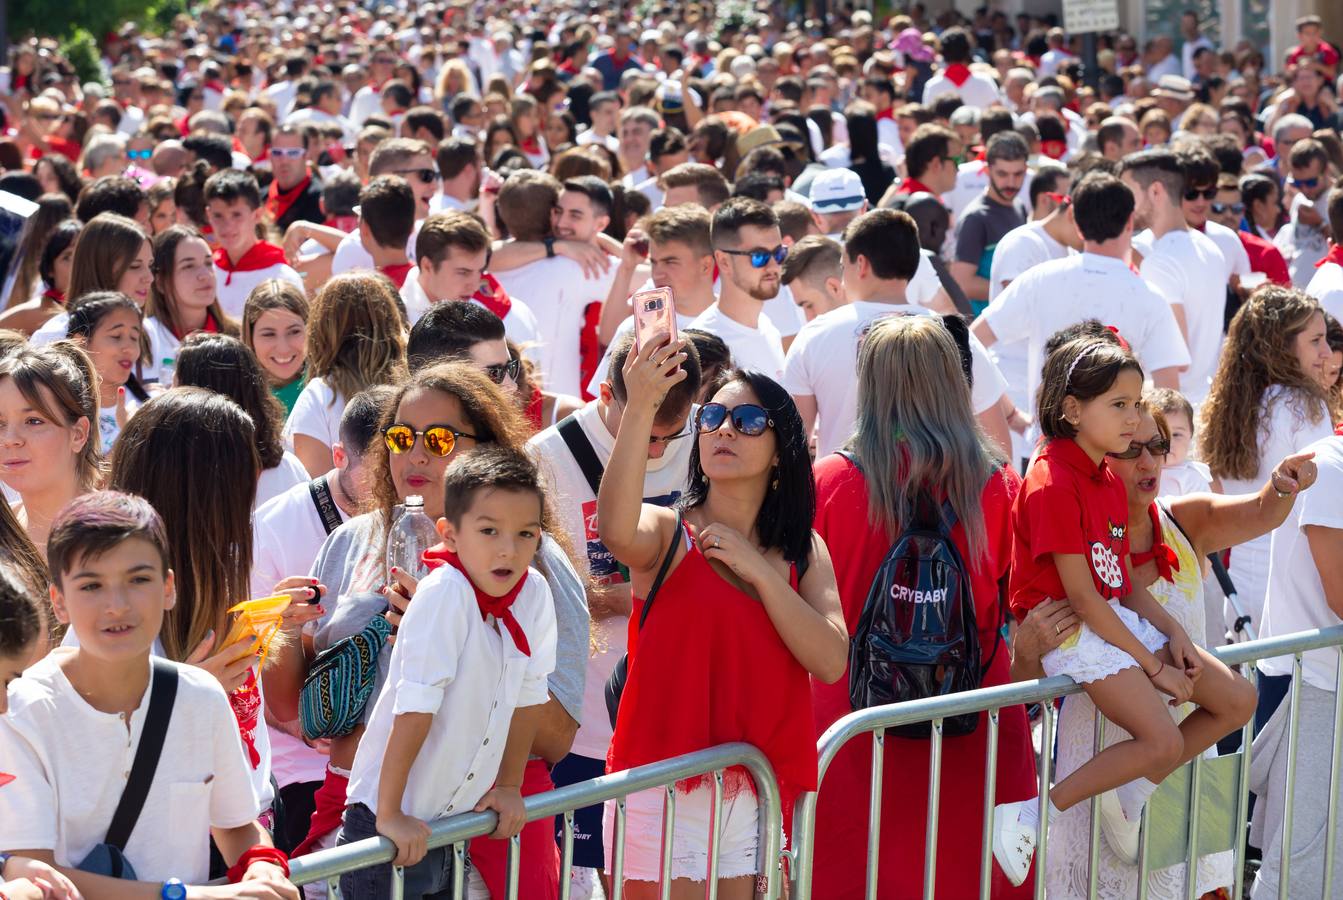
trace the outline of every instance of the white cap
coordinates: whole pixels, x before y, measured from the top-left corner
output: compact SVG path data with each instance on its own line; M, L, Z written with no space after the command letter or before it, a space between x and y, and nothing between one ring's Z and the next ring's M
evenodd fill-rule
M860 177L853 170L846 168L832 168L820 174L813 180L809 195L812 209L817 213L826 214L849 212L861 209L866 202L866 194Z

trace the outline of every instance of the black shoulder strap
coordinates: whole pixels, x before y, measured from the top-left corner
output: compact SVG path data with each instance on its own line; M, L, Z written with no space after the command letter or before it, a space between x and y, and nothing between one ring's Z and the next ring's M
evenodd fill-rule
M559 422L556 427L574 459L579 466L594 494L598 493L604 471L604 467L598 458L589 440L574 415L571 414Z
M642 608L640 618L639 627L642 628L653 602L663 583L668 572L676 551L677 544L681 540L683 532L683 514L678 510L676 524L672 539L654 581L651 586Z
M340 513L331 495L326 474L310 481L308 485L311 497L320 517L326 533L330 534L341 525L341 518Z
M162 659L151 658L151 689L148 709L130 773L108 830L105 842L123 851L129 840L148 795L165 741L178 687L178 674L173 665Z

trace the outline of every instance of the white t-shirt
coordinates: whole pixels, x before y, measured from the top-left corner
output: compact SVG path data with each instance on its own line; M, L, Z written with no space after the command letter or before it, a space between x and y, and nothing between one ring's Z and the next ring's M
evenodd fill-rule
M577 146L585 146L590 144L601 143L612 153L619 153L620 145L618 137L614 135L598 135L590 129L578 134L576 141Z
M1337 500L1343 493L1343 437L1334 435L1323 439L1305 448L1314 452L1318 475L1317 482L1298 496L1286 521L1272 533L1267 593L1259 636L1264 638L1339 625L1340 620L1327 603L1319 568L1327 561L1314 559L1304 528L1310 526L1343 530L1343 506ZM1337 652L1330 648L1305 652L1303 659L1303 678L1312 686L1333 693L1337 687ZM1270 675L1291 675L1292 669L1291 656L1280 656L1260 662L1261 670ZM1337 566L1337 559L1328 563Z
M1117 328L1121 336L1129 342L1146 372L1188 364L1189 357L1170 306L1129 269L1125 261L1090 253L1084 253L1040 264L1012 281L987 307L982 317L1000 341L1028 340L1026 397L1035 398L1042 376L1045 343L1057 332L1091 317Z
M1194 493L1205 493L1211 490L1212 479L1209 467L1205 464L1196 460L1186 459L1182 464L1163 466L1159 489L1159 496L1165 498L1175 498Z
M958 168L955 188L939 196L950 211L954 221L958 220L968 204L984 193L989 184L987 163L982 160L973 160L961 164Z
M784 356L780 334L768 317L761 313L757 326L753 328L733 320L721 311L720 305L716 302L692 322L690 326L717 335L727 344L736 367L743 370L759 371L778 381L783 380Z
M253 516L253 563L251 575L251 591L254 596L267 596L278 582L289 576L309 574L327 535L323 522L312 497L306 476L302 484L297 484L257 507ZM342 524L350 518L339 507L334 506Z
M629 333L634 327L634 316L628 316L617 328L610 343L606 348L593 376L587 386L587 393L595 397L599 392L599 385L607 379L612 353L612 349L624 335ZM678 332L691 327L697 316L683 314L677 311L676 315Z
M1316 298L1328 313L1343 322L1343 266L1332 262L1326 262L1316 270L1306 289L1307 293Z
M284 436L287 444L292 445L293 435L306 435L320 441L329 448L339 440L340 422L347 400L328 386L323 378L319 376L310 380L298 397L285 425Z
M1221 252L1227 265L1228 281L1231 275L1242 277L1251 272L1251 263L1247 252L1237 232L1210 219L1206 223L1202 233L1213 241Z
M369 85L365 85L356 92L351 102L348 117L349 121L357 128L362 127L364 123L370 116L382 116L381 97L379 90Z
M510 297L511 305L503 321L507 338L523 348L530 348L538 339L539 334L534 314L525 303ZM419 269L416 265L410 269L400 292L407 313L409 324L413 327L435 302L429 299L419 282ZM484 306L478 300L469 301Z
M253 289L269 279L280 279L291 283L306 292L306 287L302 278L296 270L283 263L278 263L262 269L229 272L217 266L215 268L218 301L225 314L234 319L241 319L245 301Z
M995 81L988 77L972 72L963 84L958 86L944 74L940 72L928 80L924 87L922 103L930 107L936 99L944 94L957 93L965 104L983 110L999 100L999 90Z
M615 275L615 267L594 278L587 278L578 262L564 257L554 257L536 261L515 269L493 273L510 297L522 300L531 310L535 319L537 340L533 356L541 370L544 389L580 397L580 338L584 326L586 307L592 303L604 303Z
M111 453L112 448L121 431L121 427L116 418L116 405L108 407L100 407L98 421L100 436L100 450L106 456ZM128 390L125 403L128 414L133 414L139 404Z
M906 290L906 300L911 304L931 309L931 302L942 288L942 284L932 261L933 252L921 248L919 264L914 277L908 284Z
M1187 323L1190 366L1180 377L1180 390L1196 408L1207 396L1212 378L1215 373L1222 344L1226 297L1226 261L1212 240L1192 229L1180 229L1167 233L1144 248L1144 257L1140 270L1141 279L1173 306L1182 306ZM1218 277L1209 277L1209 273L1218 273Z
M1290 222L1279 229L1272 239L1275 246L1279 249L1287 263L1293 285L1304 290L1315 274L1315 265L1328 252L1328 239L1320 227L1304 224L1299 220L1300 212L1307 207L1312 207L1324 221L1328 221L1326 198L1328 194L1322 194L1316 201L1312 201L1303 194L1297 194L1289 204Z
M167 325L151 315L143 318L143 329L149 339L151 358L157 367L165 360L173 360L174 364L176 355L182 343Z
M556 427L551 426L534 436L527 444L545 473L554 510L575 551L586 560L589 575L597 585L626 584L627 578L599 537L595 495ZM593 759L605 759L613 735L605 702L605 684L627 646L628 617L618 616L591 622L593 641L587 669L581 724L570 752ZM686 490L689 474L689 458L695 437L687 436L670 442L661 458L648 460L643 486L643 502L668 507ZM605 466L613 450L614 439L600 418L597 401L592 401L574 414L599 461Z
M790 337L796 334L805 322L805 318L798 306L789 285L781 285L779 292L775 298L765 301L763 313L772 323L782 338Z
M842 445L851 433L856 420L857 404L857 356L863 338L874 319L892 315L933 315L927 309L912 305L856 301L823 314L805 325L789 348L782 385L794 396L813 396L817 402L818 422L817 457L829 454ZM973 387L970 402L975 413L980 414L993 406L1006 391L1006 384L981 343L971 335Z
M6 772L15 778L3 788L4 815L0 815L0 847L52 850L58 865L74 868L105 837L131 768L147 716L151 687L127 722L119 715L96 710L81 697L57 664L59 649L38 662L9 686L9 714L0 717L0 755ZM232 828L254 822L260 810L233 712L217 679L198 668L174 663L178 676L177 692L164 744L142 814L124 850L141 880L160 881L175 877L189 883L204 883L209 876L209 827Z
M369 251L363 245L357 228L342 238L333 254L331 264L332 276L355 270L365 270L376 271L377 268ZM407 260L416 261L415 246L423 220L416 220L407 244Z
M284 493L296 485L308 483L310 477L299 459L291 452L285 450L280 461L275 467L263 470L259 477L255 501L253 507L254 511L270 500Z
M655 175L635 185L635 190L647 197L650 202L650 211L655 212L663 207L665 194L658 184L658 179Z
M484 620L469 580L451 565L443 565L420 581L415 602L408 606L391 653L389 676L374 705L353 764L348 788L348 804L361 803L376 810L383 759L395 716L412 713L432 714L429 730L409 772L402 802L402 812L428 822L471 809L493 785L504 750L514 709L548 702L547 678L555 668L557 632L554 603L547 581L532 568L510 609L526 637L531 656L519 649L507 629Z

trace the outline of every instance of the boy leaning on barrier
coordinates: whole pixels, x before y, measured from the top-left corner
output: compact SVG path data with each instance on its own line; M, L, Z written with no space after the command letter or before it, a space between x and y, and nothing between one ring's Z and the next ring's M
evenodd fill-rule
M74 632L79 646L55 649L9 685L9 712L0 722L0 846L0 852L53 865L84 897L135 900L174 896L186 900L298 900L298 892L287 880L287 860L257 821L259 810L233 712L218 680L199 668L150 657L165 614L176 602L163 522L146 500L126 494L102 490L73 500L54 520L46 548L52 577L51 599L57 618ZM230 868L228 885L196 886L208 879L211 837ZM188 886L164 884L174 878Z

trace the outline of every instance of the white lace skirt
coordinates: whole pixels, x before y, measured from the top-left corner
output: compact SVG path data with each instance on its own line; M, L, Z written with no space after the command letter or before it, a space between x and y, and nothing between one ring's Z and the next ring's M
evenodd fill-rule
M1130 654L1105 641L1086 624L1082 624L1076 634L1059 647L1044 655L1041 662L1048 676L1066 675L1081 684L1102 680L1138 664ZM1167 643L1167 638L1147 621L1115 600L1109 600L1109 605L1128 629L1153 654Z

